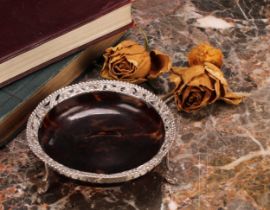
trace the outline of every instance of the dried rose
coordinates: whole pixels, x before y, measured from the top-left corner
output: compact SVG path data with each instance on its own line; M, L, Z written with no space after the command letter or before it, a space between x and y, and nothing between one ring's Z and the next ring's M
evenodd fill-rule
M174 97L179 111L191 112L199 109L213 103L219 99L223 100L228 103L236 105L241 102L245 95L241 93L235 93L230 90L227 82L221 70L213 64L207 62L202 65L197 65L187 68L181 68L173 67L172 69L171 80L176 84L174 93Z
M188 55L188 61L190 66L203 64L206 62L212 63L213 64L219 67L221 67L223 63L223 54L221 50L216 48L215 48L209 44L205 43L201 44L200 44L191 50Z
M171 61L170 57L156 50L149 52L142 46L131 40L127 40L122 42L115 47L107 48L104 54L105 61L103 68L101 72L101 77L108 79L112 79L125 81L133 83L140 83L145 81L148 79L153 79L164 73L169 71L171 68Z

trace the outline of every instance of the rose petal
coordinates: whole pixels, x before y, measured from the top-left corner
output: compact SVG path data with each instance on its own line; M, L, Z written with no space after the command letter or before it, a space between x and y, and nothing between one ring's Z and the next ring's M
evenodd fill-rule
M207 106L209 103L210 105L209 101L212 95L213 91L206 89L205 88L205 93L200 105L201 105L201 107Z
M184 84L186 84L190 82L195 78L199 76L204 74L205 72L204 66L200 65L195 65L197 66L193 66L189 68L184 69L180 72L179 70L179 72L183 80Z
M182 110L188 113L190 113L198 110L202 108L200 105L195 105L197 106L184 106Z
M117 48L114 53L120 54L123 55L127 55L140 54L146 52L146 49L141 45L140 45L137 43L131 40L126 40L122 42L118 45L118 49L117 46L114 48Z
M185 104L186 99L189 97L192 87L186 86L185 90L184 88L183 91L179 92L178 91L179 97L181 97L182 104Z
M118 53L119 53L126 56L128 55L132 55L143 54L147 52L145 48L143 46L139 45L132 45L134 46L130 46L129 48L124 48L118 51Z
M178 111L182 111L183 109L182 102L179 97L179 96L175 91L174 98L175 102L177 106Z
M141 62L141 61L145 59L149 60L149 64L151 62L150 59L149 53L145 51L143 52L138 52L132 51L135 53L125 53L124 55L125 57L128 61L129 62L136 66L137 68L138 66Z
M178 67L172 67L171 70L171 72L169 76L169 80L173 83L174 83L176 88L180 86L181 83L181 86L184 82L181 75L184 73L182 72L186 70L186 68Z
M193 88L191 92L190 97L192 97L192 96L196 98L196 101L195 101L191 104L188 106L187 107L189 108L189 112L192 111L198 110L199 109L203 107L204 105L203 106L202 101L205 95L205 91L201 91L201 90L197 88ZM206 103L205 105L207 105ZM185 103L186 105L186 102Z
M169 74L169 78L168 78L170 82L174 84L174 86L173 90L176 90L174 89L178 88L182 81L181 77L179 75L175 74L172 72Z
M120 55L116 56L113 56L109 57L108 62L108 63L112 64L117 62L121 62L122 60L126 60L126 58L124 56Z
M188 85L191 86L199 87L201 86L206 87L211 90L214 90L213 84L212 84L210 79L208 75L204 74L200 75L194 78L193 79Z
M117 60L113 60L112 58L109 62L108 60L108 65L109 69L111 69L115 66L116 66L121 63L127 63L127 60L123 57L121 57Z
M103 69L100 73L100 75L102 78L109 79L117 79L117 76L113 75L110 74L108 69L104 68Z
M187 69L189 68L179 67L173 67L171 68L171 72L172 72L177 75L180 76L183 74L186 69Z
M194 66L187 68L183 68L173 67L171 71L176 74L181 78L181 84L178 88L178 92L182 92L184 87L193 79L198 76L203 75L204 71L204 70L203 66Z
M219 68L214 65L210 63L206 62L204 65L206 71L211 75L208 75L214 78L214 79L218 79L221 83L223 85L228 86L227 80L225 78L223 73Z
M210 98L211 92L210 90L206 91L204 90L206 89L201 89L197 87L191 87L187 86L182 90L184 91L180 92L176 91L174 95L175 101L177 105L178 110L181 111L190 112L195 111L207 105L207 99ZM196 98L199 98L196 96L200 96L200 99L197 101L193 101L195 102L190 105L187 105L187 101L192 95Z
M104 63L102 69L106 68L106 66L108 66L109 57L108 56L104 54L103 56L104 58Z
M132 72L129 71L131 70L128 70L121 68L117 65L114 65L110 70L109 68L109 73L112 75L114 75L119 78L121 78L125 75L132 73Z
M148 76L149 79L154 79L161 75L162 74L169 71L171 69L172 65L172 64L171 60L169 56L157 50L154 50L150 52L151 64L151 69Z
M224 97L219 98L229 104L236 105L240 104L242 101L242 100L248 95L244 93L228 92L227 92Z
M128 40L129 41L124 41L119 44L115 47L112 47L105 50L105 54L104 55L112 58L120 56L132 55L141 54L146 52L145 48L143 46L139 45L135 42Z
M212 92L211 97L209 100L209 104L211 104L218 100L221 94L220 85L220 81L218 80L216 80L214 86L215 91Z
M194 92L192 95L192 97L196 100L192 103L194 104L192 105L201 106L201 103L204 96L204 92Z

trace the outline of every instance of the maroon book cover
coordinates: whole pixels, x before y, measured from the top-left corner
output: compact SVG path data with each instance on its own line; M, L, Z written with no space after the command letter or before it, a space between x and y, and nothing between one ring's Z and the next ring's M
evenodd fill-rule
M101 16L129 3L129 0L44 0L40 1L34 0L0 0L0 27L1 31L0 36L0 64L5 61L37 46L74 29Z

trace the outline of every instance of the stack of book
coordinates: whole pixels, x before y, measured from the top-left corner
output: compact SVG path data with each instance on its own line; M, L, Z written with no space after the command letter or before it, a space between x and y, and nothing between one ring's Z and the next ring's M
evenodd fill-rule
M50 93L70 83L80 76L89 65L96 57L100 56L105 49L115 44L132 24L131 11L131 4L129 0L79 0L57 0L59 1L49 0L40 1L32 0L11 0L13 1L0 0L0 23L1 27L0 40L0 146L5 145L25 124L29 115L38 103Z

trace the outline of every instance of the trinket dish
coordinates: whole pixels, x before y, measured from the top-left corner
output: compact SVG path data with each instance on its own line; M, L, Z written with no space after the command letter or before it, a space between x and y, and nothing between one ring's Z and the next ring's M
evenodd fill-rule
M40 103L30 116L27 126L27 138L29 146L36 156L42 160L47 166L61 174L74 179L95 183L114 183L127 181L144 175L158 165L167 153L176 135L174 117L167 105L157 96L142 87L124 82L100 80L98 81L84 82L63 88L50 95Z

